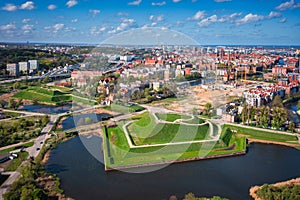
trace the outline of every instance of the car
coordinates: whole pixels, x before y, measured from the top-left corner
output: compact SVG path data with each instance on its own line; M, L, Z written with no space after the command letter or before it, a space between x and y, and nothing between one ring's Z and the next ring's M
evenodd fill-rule
M43 141L41 141L40 144L43 144Z
M40 150L39 146L37 149L36 147L36 151L39 151Z

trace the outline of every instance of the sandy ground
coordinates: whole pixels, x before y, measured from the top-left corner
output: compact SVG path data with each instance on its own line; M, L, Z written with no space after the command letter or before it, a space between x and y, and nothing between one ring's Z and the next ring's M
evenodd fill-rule
M155 105L161 105L167 108L168 109L180 112L185 111L191 111L194 107L198 110L204 110L205 107L204 107L206 103L211 103L214 108L218 107L232 101L233 97L234 98L240 97L243 93L244 89L244 87L234 88L225 90L221 89L210 89L202 88L202 85L197 85L199 86L194 86L190 88L186 91L184 92L188 95L182 100L177 100L171 101L167 103L159 103L159 102ZM168 105L163 105L166 104Z
M10 97L14 95L16 93L14 93L10 92L12 93L7 93L0 95L0 99L5 101L8 102Z

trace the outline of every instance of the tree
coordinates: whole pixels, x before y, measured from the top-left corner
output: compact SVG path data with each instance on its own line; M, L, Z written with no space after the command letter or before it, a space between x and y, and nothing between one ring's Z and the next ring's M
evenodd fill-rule
M16 101L15 103L14 99L10 98L8 104L8 108L12 108L15 109L16 107Z
M43 83L49 83L50 81L50 80L49 76L45 76L44 80L43 78Z
M86 117L84 121L86 125L91 124L92 123L92 119L90 117Z
M271 107L278 107L283 108L284 107L283 104L281 97L278 95L276 95L273 100L271 104Z
M243 107L243 111L242 109L241 116L242 122L244 125L247 121L248 117L248 110L247 105L244 101Z
M257 124L263 127L267 127L269 123L270 113L270 108L268 106L264 107L266 106L262 106L259 110L257 117Z
M290 132L294 132L294 129L295 125L291 120L288 127L288 129Z
M2 99L0 99L0 107L3 108L5 107L6 102Z
M15 82L13 85L14 90L20 89L20 82Z
M210 113L210 109L212 108L212 104L209 102L205 104L205 110L207 115L211 114Z
M285 123L287 114L285 109L284 108L276 107L274 108L273 109L273 114L272 123L272 127L276 128L277 129L278 129Z

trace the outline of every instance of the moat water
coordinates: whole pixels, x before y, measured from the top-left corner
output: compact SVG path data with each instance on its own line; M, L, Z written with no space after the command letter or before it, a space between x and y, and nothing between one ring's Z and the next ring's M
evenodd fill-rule
M156 200L167 199L172 195L176 195L178 199L182 199L186 193L193 192L196 196L207 197L211 197L217 195L234 200L251 199L249 195L249 188L254 185L261 185L265 183L272 183L300 177L300 151L293 148L275 145L261 144L256 143L248 145L248 151L246 155L242 156L173 164L166 167L160 170L148 173L135 174L118 171L105 172L103 164L96 159L88 152L83 144L88 144L95 147L92 153L100 159L103 154L101 147L101 138L96 136L88 137L78 136L68 141L60 144L52 151L48 162L46 166L47 171L57 174L61 181L61 187L65 191L66 195L76 199L99 199L108 200L131 199Z

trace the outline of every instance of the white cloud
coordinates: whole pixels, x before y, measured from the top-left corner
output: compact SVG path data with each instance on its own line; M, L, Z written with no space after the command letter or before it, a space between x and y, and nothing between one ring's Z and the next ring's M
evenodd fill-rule
M225 15L218 19L218 22L232 22L230 23L234 22L234 20L238 17L242 15L242 13L233 13L230 15Z
M94 26L90 28L90 33L91 35L95 35L95 36L105 32L107 29L107 27L106 26L102 26L98 27Z
M0 27L0 31L12 31L16 29L16 28L15 24L10 23L6 25L1 25Z
M281 13L272 11L266 16L260 15L250 13L245 16L241 19L237 20L236 23L237 25L241 25L249 23L261 21L261 20L277 18L281 17Z
M199 11L195 13L195 15L190 19L193 20L200 20L204 18L206 14L206 12L204 11Z
M151 5L154 6L161 6L166 5L166 1L161 1L163 2L152 2Z
M224 15L220 17L216 16L218 15L213 15L204 19L203 19L197 24L201 27L205 27L210 25L214 23L225 23L223 22L233 23L236 19L237 17L241 16L242 13L233 13L229 15Z
M52 31L55 33L59 31L64 28L65 25L61 23L59 24L55 24L53 27L54 30Z
M177 3L181 1L182 0L173 0L174 3Z
M75 23L78 22L78 19L73 19L72 18L71 23Z
M99 11L101 10L91 10L93 9L89 10L89 13L91 13L93 17L94 17L101 12Z
M28 18L24 18L22 21L22 23L26 24L27 23L31 20Z
M198 24L201 28L202 27L210 25L210 24L218 22L218 18L217 15L213 15L209 17L201 20Z
M149 19L151 22L151 24L147 24L143 25L144 28L153 27L157 25L159 23L163 21L164 21L164 15L159 15L157 16L151 15L150 14Z
M128 5L132 5L136 6L141 5L139 4L143 1L141 0L137 0L135 1L129 2Z
M27 25L23 25L22 28L24 34L26 34L30 33L34 30L34 26L33 25L25 24Z
M117 28L110 31L107 33L116 33L124 31L129 29L130 28L136 27L136 20L132 19L128 19L127 18L123 19L121 23Z
M213 0L218 3L221 2L229 2L233 0Z
M280 23L284 23L288 20L285 18L283 18L279 20Z
M5 6L1 8L1 10L10 11L10 12L15 11L18 9L16 5L12 4L6 4Z
M66 4L67 7L69 8L74 6L78 4L78 1L76 0L69 0Z
M65 24L59 23L57 24L56 24L52 26L48 26L44 27L45 30L52 31L54 33L56 33L61 30L65 27Z
M130 15L126 12L119 12L118 11L117 16L128 16Z
M76 28L72 27L66 27L64 30L64 32L67 32L76 31Z
M34 2L30 1L28 1L24 3L20 6L20 9L25 10L31 10L35 9L35 7Z
M268 16L268 18L276 18L281 17L281 13L277 12L271 11Z
M237 20L237 25L240 25L253 22L256 22L264 19L266 17L259 15L250 13L248 14L241 19L239 20Z
M53 4L49 4L51 5L48 5L47 9L48 7L48 10L53 10L57 8L57 6Z
M296 1L293 0L289 1L282 3L274 9L282 11L293 9L300 8L300 3L296 3L294 2Z

